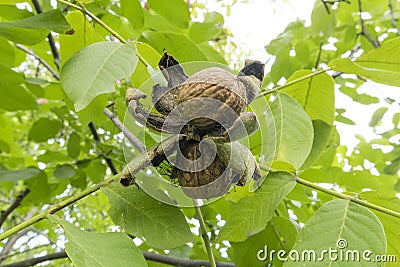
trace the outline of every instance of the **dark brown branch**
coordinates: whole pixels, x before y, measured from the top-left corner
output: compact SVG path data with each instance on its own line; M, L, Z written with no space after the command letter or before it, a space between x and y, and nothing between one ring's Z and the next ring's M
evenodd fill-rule
M131 144L135 146L138 150L141 153L146 151L146 147L133 133L128 130L118 118L118 116L110 111L109 109L105 108L104 111L105 115L109 118L118 129L121 130L121 131Z
M0 219L0 228L2 225L10 214L17 208L18 208L25 197L30 193L30 189L28 188L26 188L26 189L20 192L13 203L11 203L10 207L5 210L1 212Z
M380 46L379 42L372 37L365 25L365 23L362 17L362 13L363 13L362 9L362 5L361 0L358 0L358 8L361 27L361 33L358 33L363 36L376 48Z
M400 30L397 25L397 20L394 15L393 5L392 4L392 0L388 0L388 5L390 13L391 19L391 24L393 28L397 30L397 36L400 36Z
M174 266L189 267L199 267L204 266L208 267L210 265L208 261L200 260L182 259L180 258L157 254L149 252L141 252L146 260L162 263ZM68 257L65 251L53 253L41 257L33 258L14 263L1 266L3 267L28 267L40 263L47 261L64 258ZM235 264L229 263L223 263L221 262L216 264L216 266L221 267L235 267Z
M329 6L329 5L331 6L335 4L336 3L344 2L350 4L350 1L348 0L321 0L328 14L332 13L331 12Z
M19 49L32 56L40 62L52 75L56 80L60 80L60 78L57 72L51 68L51 66L44 60L37 55L32 51L19 44L16 44L16 47Z
M2 265L2 267L27 267L35 265L43 262L57 259L66 258L67 256L66 252L64 251L60 251L62 252L58 252L46 255L41 257L33 258L10 264Z
M101 140L98 134L95 126L93 122L89 122L88 126L93 136L95 143L97 143L101 142ZM105 160L113 175L119 174L115 166L110 158L105 155L103 155L103 157Z
M174 257L147 252L142 252L142 253L146 260L158 262L175 266L188 267L199 267L204 266L209 267L210 265L209 261L201 260L182 259L180 258ZM232 263L228 263L218 262L217 261L216 266L221 267L235 267L236 265Z
M317 69L321 58L322 50L323 42L320 42L319 49L315 65L314 66L315 69Z
M53 36L50 31L47 37L52 52L54 63L59 71L60 68L60 57L54 40ZM43 12L38 0L32 0L32 2L37 13L39 14Z

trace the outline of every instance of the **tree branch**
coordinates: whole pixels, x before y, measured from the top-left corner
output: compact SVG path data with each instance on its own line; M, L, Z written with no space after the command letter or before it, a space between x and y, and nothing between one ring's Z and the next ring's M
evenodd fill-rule
M279 91L285 88L297 83L308 79L326 72L330 70L331 69L327 69L323 70L320 70L309 74L299 78L291 81L281 86L276 87L270 90L267 90L259 93L256 98L257 98L271 94Z
M145 259L151 261L162 263L174 266L189 267L200 267L202 266L209 267L210 263L206 261L198 260L184 259L163 255L153 253L144 251L142 253ZM49 254L41 257L33 258L21 261L14 263L4 265L1 267L27 267L47 261L59 259L68 257L65 251L61 251L55 253ZM219 267L235 267L235 264L227 263L217 263L216 266Z
M54 40L53 36L50 31L47 37L52 52L54 63L59 71L60 68L60 57ZM39 0L32 0L32 2L36 11L38 14L42 13L42 9L38 1Z
M375 40L374 39L370 34L368 30L365 25L365 23L362 17L362 12L363 14L361 0L358 0L359 15L361 27L361 33L359 33L363 36L376 48L380 46L379 42Z
M0 241L5 239L32 225L44 219L49 215L54 213L70 205L100 189L101 187L106 186L114 181L119 178L119 175L116 175L104 180L96 185L86 189L79 193L71 197L64 200L59 203L52 206L46 210L42 212L14 227L0 234Z
M4 267L27 267L35 265L43 262L57 259L66 258L67 256L66 252L64 251L60 251L62 252L58 252L54 253L39 257L29 259L14 263L3 265L1 266Z
M301 178L296 175L298 174L294 174L294 178L297 183L307 186L311 188L330 195L339 198L353 202L365 207L390 215L395 217L400 218L400 212L397 212L380 206L375 204L370 203L360 199L328 189L318 185L318 184L309 181ZM267 171L276 171L260 164L259 165L260 169Z
M31 230L27 228L8 239L2 250L0 254L0 263L5 259L10 251L18 240L19 239L30 231Z
M19 49L32 56L40 62L52 75L56 80L60 80L60 78L57 72L51 68L51 67L47 62L37 55L31 50L30 50L23 46L19 44L14 45Z
M188 267L199 267L203 266L207 267L211 267L210 262L202 260L181 259L181 258L174 257L147 252L143 251L142 253L146 260L167 264L175 266ZM234 267L237 265L230 263L217 262L215 266L218 267Z
M331 13L328 5L332 5L331 6L335 4L336 3L344 2L350 4L350 1L348 0L321 0L328 14L330 14Z
M128 130L118 118L118 116L110 111L109 109L105 108L104 111L105 115L112 121L117 128L121 131L131 144L135 146L138 150L141 153L146 151L146 147L133 133Z
M2 225L10 214L17 208L18 208L25 197L30 193L30 189L28 188L26 188L26 189L20 192L13 203L11 203L10 207L7 209L1 212L0 219L0 228Z
M81 199L114 182L118 179L124 177L128 179L144 168L150 165L154 159L162 157L175 149L179 141L183 137L179 135L175 135L170 138L163 141L153 148L144 153L137 155L134 159L130 161L122 171L120 175L115 175L102 181L94 186L87 188L79 193L66 199L31 218L12 228L0 234L0 241L5 239L34 224L46 218L50 215L76 202Z
M88 126L93 136L94 140L96 144L101 142L101 140L98 134L95 126L93 122L89 122ZM105 155L102 155L111 171L113 175L116 175L118 172L115 166L110 158Z
M211 244L211 243L208 236L206 227L204 219L202 214L201 209L197 200L193 200L194 202L195 209L196 213L196 216L199 221L200 225L201 235L204 241L208 257L209 257L209 261L210 267L216 267L216 264L214 256L212 251Z
M395 217L400 218L400 213L371 203L358 199L358 198L347 195L331 190L327 189L316 184L301 178L299 178L296 174L295 178L296 182L300 184L304 185L317 190L339 198L351 201L365 207L390 215Z

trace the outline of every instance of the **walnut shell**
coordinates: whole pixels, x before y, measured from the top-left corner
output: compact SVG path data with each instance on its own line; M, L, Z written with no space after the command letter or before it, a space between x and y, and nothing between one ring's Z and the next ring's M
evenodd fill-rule
M210 117L200 117L192 120L193 124L199 127L208 127L216 124L216 121L229 124L234 122L235 118L225 118L228 109L232 109L237 116L246 108L246 91L242 84L238 79L238 78L228 71L217 67L212 67L200 71L190 76L183 84L179 86L178 107L181 113L186 119L190 120L200 114L206 114ZM207 102L206 98L217 100L212 103L218 102L217 106L210 107L209 101ZM181 104L192 99L196 99L196 101L192 101L189 105L183 105Z
M177 167L174 167L171 174L171 179L178 179L179 184L186 195L192 198L203 199L217 197L221 196L227 193L232 185L237 183L241 177L232 168L227 168L224 162L216 154L210 165L205 166L205 162L210 162L210 158L207 158L209 153L208 149L214 149L206 144L203 152L203 156L200 161L194 161L201 157L199 142L190 142L181 147L182 154L190 161L189 166L185 166L186 170L182 170Z

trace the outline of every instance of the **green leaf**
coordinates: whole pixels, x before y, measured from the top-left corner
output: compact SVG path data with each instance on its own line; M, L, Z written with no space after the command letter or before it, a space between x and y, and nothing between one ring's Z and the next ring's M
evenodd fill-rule
M67 151L69 156L73 158L77 158L79 156L80 150L80 143L81 139L79 135L75 132L71 133L69 138L67 142Z
M399 218L394 217L390 215L380 212L374 211L383 225L385 232L387 240L387 255L395 255L398 260L400 257L400 246L397 244L400 244L400 228L398 227L399 223ZM384 195L378 192L364 192L360 194L360 198L366 200L371 203L378 205L382 207L388 208L394 211L400 212L400 199L394 196ZM390 266L389 264L386 266Z
M400 86L400 38L395 38L382 44L381 47L374 49L363 55L354 62L346 58L342 58L336 59L330 62L329 65L334 70L347 73L352 73L366 78L379 83L396 86Z
M394 175L400 170L400 156L392 161L384 168L384 172L385 174Z
M314 7L312 11L311 18L312 25L311 26L311 30L314 36L318 37L321 36L330 36L335 28L336 24L335 18L335 14L334 13L328 14L324 5L326 4L321 1L316 1ZM335 12L335 10L331 10L331 12Z
M395 113L392 118L392 123L393 123L395 128L399 125L400 121L400 113Z
M344 262L331 260L326 251L335 250L345 253L349 251L358 251L360 258L360 262L354 261L361 266L381 266L380 262L367 262L363 260L363 252L369 249L372 253L371 259L375 255L384 255L386 252L386 237L382 225L376 216L370 210L352 202L344 200L333 200L322 206L306 224L298 236L292 250L296 250L300 256L300 260L285 262L284 266L303 266L306 262L301 260L302 252L306 251L310 253L304 256L313 258L313 254L316 260L307 260L306 258L307 266L330 266L334 265L339 266L349 266L348 262ZM322 261L316 258L324 256Z
M99 266L103 267L122 266L132 266L145 267L147 264L141 252L134 244L130 238L125 234L116 232L108 233L103 233L89 232L80 230L58 217L51 215L50 218L54 223L60 224L63 228L68 242L64 245L69 258L76 267L95 267Z
M318 160L318 159L321 155L327 148L331 135L333 126L331 126L320 120L313 120L314 138L312 148L310 153L305 161L301 167L301 169L305 170L312 166L314 162Z
M207 43L201 43L203 44L199 44L198 46L200 49L206 56L209 62L215 62L220 63L225 65L229 65L228 64L223 56Z
M180 246L192 241L192 235L184 217L181 211L177 208L160 202L147 195L146 193L133 186L124 188L119 183L115 183L103 189L109 199L111 206L108 212L114 223L121 226L126 232L138 237L145 237L147 245L161 249L168 249Z
M71 27L67 22L59 9L55 9L50 11L22 19L14 21L8 22L0 22L0 35L14 42L30 45L35 44L39 42L51 31L60 33L64 33L71 29Z
M69 165L58 165L54 171L55 172L53 174L55 178L63 180L64 179L69 179L73 177L76 173L76 170L72 167Z
M146 43L139 43L135 46L137 46L137 50L139 55L145 59L149 64L152 64L151 68L156 68L157 64L161 57L161 55L148 44ZM135 70L131 77L132 82L135 87L140 89L142 90L145 88L140 88L150 77L149 70L148 72L147 66L144 65L143 62L139 61Z
M332 125L334 120L335 107L334 86L334 82L332 77L326 73L322 73L301 81L289 86L283 90L299 102L312 120L321 120L325 122L329 125ZM307 75L313 74L311 70L298 70L287 81L287 83L291 82Z
M14 66L15 58L15 53L14 49L11 45L9 41L4 38L0 37L0 58L2 59L1 64L7 67L12 67Z
M190 39L191 39L197 43L200 43L208 41L217 37L221 32L221 28L212 23L203 23L196 22L192 23L189 29L189 35Z
M38 108L35 100L21 85L24 81L23 76L0 64L0 108L8 111L25 110L32 110Z
M269 260L265 261L261 261L258 257L267 259L271 250L279 251L280 250L290 251L298 232L292 222L284 218L278 217L274 217L268 224L266 228L261 232L248 238L248 239L242 242L231 242L233 250L233 259L237 267L260 266L266 266L266 263L272 263L278 267L282 264L275 256L274 261Z
M62 163L67 162L71 162L73 159L67 156L64 151L56 151L48 150L43 154L38 156L37 159L38 162L49 163L53 162Z
M136 47L133 43L124 44L113 42L100 42L87 46L78 52L65 63L61 71L61 83L68 97L73 101L76 111L80 111L89 105L93 100L97 96L115 91L114 86L115 81L122 78L131 76L136 66L138 60L136 54Z
M370 119L369 126L371 127L375 127L380 125L382 121L382 119L388 109L387 107L382 107L378 109L377 109L372 116L371 121Z
M132 24L135 30L136 30L140 29L143 25L144 21L143 14L143 9L139 0L120 0L121 10L121 15L127 18Z
M25 18L32 16L32 13L25 9L20 9L15 5L10 5L4 4L4 2L2 1L8 1L6 0L0 1L0 17L6 20L6 21L10 21L17 20Z
M274 215L274 212L281 200L292 190L296 183L292 175L284 172L274 172L269 174L259 189L249 196L241 199L237 204L234 204L231 214L226 220L226 225L221 230L218 236L218 241L227 240L237 242L245 241L247 238L264 230L268 223Z
M146 29L150 29L156 31L154 32L167 31L176 32L180 32L180 30L170 23L169 23L168 19L167 19L162 16L152 12L145 10L143 14L144 16L144 24L143 28Z
M335 117L335 119L336 121L350 125L355 125L355 122L348 118L343 115L344 111L345 112L347 111L344 109L336 109L337 113Z
M95 30L92 24L84 15L81 11L70 11L66 17L66 19L73 28L74 32L72 35L59 35L60 47L60 51L61 63L62 65L77 52L84 47L94 43L102 41L103 39Z
M38 203L47 202L53 192L50 190L48 182L46 173L44 171L40 171L37 175L26 181L25 182L26 186L30 189L30 193L28 194L26 198L24 198L23 203L25 205L32 205L32 203Z
M37 29L47 29L59 33L64 33L70 30L71 27L66 20L62 13L58 8L53 10L49 11L36 15L19 20L8 22L0 22L0 24L5 26L18 28Z
M148 0L147 2L151 9L152 9L162 16L167 19L170 23L179 28L185 29L189 27L188 26L190 19L190 15L188 6L185 1L181 0L171 0L167 1L163 0Z
M26 168L28 169L16 170L0 170L0 182L15 182L21 180L27 180L32 178L38 175L38 174L42 171L36 168Z
M56 134L61 130L62 124L60 121L46 118L40 118L36 121L35 121L29 131L28 135L28 139L37 142L42 142L46 141L51 138L54 138Z
M195 61L206 61L207 58L198 46L194 42L184 35L176 33L168 32L160 32L146 31L142 33L142 34L149 44L159 52L163 51L164 48L177 59L180 63Z
M398 72L400 72L400 37L398 38L394 38L383 43L382 43L380 47L372 50L362 55L355 61L364 68L369 69L377 69Z
M89 166L87 166L84 170L93 183L98 183L103 179L106 174L107 167L101 162L101 159L97 159L99 160L94 160L90 162Z
M293 165L297 169L302 165L308 156L311 150L313 142L313 127L310 119L298 102L285 93L279 93L274 101L271 105L272 118L267 115L267 120L269 127L273 128L274 127L276 135L276 141L272 137L269 143L273 142L276 147L276 160L285 161Z
M19 3L24 2L24 0L0 0L0 4L13 5Z

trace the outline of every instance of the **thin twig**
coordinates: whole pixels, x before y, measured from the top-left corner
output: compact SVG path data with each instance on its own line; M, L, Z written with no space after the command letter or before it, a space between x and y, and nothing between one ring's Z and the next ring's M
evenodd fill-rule
M73 196L64 200L59 203L52 206L46 210L25 221L10 229L0 234L0 241L5 239L36 223L45 219L48 215L53 214L58 211L70 205L100 189L102 187L106 186L114 181L119 178L119 175L115 175L98 183L98 184L88 188Z
M321 58L322 52L322 50L323 42L320 42L319 48L316 61L314 67L314 69L317 69Z
M309 74L301 77L297 79L291 81L281 86L279 86L270 90L267 90L259 93L256 98L257 98L271 94L279 91L285 88L297 83L311 78L312 77L319 75L326 72L330 70L331 69L326 69L324 70L320 70Z
M204 219L202 214L201 209L197 200L194 200L194 204L196 213L196 216L199 221L200 225L201 235L203 239L206 249L210 264L211 267L216 267L216 264L215 259L213 254L211 245L210 240L208 236L206 227Z
M388 0L388 5L390 13L391 19L391 24L393 28L397 30L397 33L396 31L397 36L400 36L400 30L397 25L397 20L394 15L393 5L392 4L392 0Z
M0 228L2 225L10 214L17 208L18 208L25 197L30 193L30 189L28 188L26 188L26 189L20 192L16 198L13 203L11 203L10 207L5 210L1 212L0 219Z
M89 122L88 126L93 136L93 138L96 144L101 142L101 140L97 132L97 130L93 122ZM115 166L110 158L105 155L103 155L103 157L105 160L113 175L116 175L118 172Z
M47 62L37 55L31 50L30 50L23 46L19 44L14 45L19 49L32 56L40 62L52 75L56 80L59 80L60 78L57 72L51 68L51 67Z
M47 37L52 52L54 63L59 71L60 68L60 56L57 49L53 36L50 31ZM34 4L35 9L38 14L42 13L42 9L38 1L39 0L32 0L33 6Z
M295 173L294 177L297 183L304 185L317 190L336 197L354 202L362 206L376 210L381 212L395 217L400 218L400 213L380 206L364 201L354 197L337 192L323 187L304 179L298 177ZM259 166L261 170L271 171L271 169L260 164Z
M183 259L175 257L167 256L143 251L142 253L146 260L162 263L174 266L187 267L202 267L200 266L210 267L212 266L209 261L199 260ZM217 261L216 266L217 267L235 267L235 264L230 263L218 262Z
M353 202L363 206L395 217L400 218L400 213L371 203L365 201L351 196L347 195L331 190L327 189L316 184L296 176L295 178L297 183L302 184L309 187L328 194L333 196Z
M62 252L58 252L54 253L39 257L37 257L10 264L2 265L2 267L27 267L35 265L43 262L57 259L66 258L67 256L66 252L64 251L60 251Z
M84 5L79 6L64 0L56 0L59 2L79 10L91 18L95 21L106 30L113 36L118 39L121 43L127 43L127 41L120 35L114 30L100 19L92 13L86 9ZM151 66L141 55L137 53L136 55L137 55L139 59L146 67Z
M23 251L24 252L18 251L22 248L20 247L17 249L13 250L13 253L9 253L8 255L1 257L0 255L0 260L5 260L12 257L19 255L20 257L21 253L22 253L26 254L31 253L30 255L34 254L35 252L33 251L42 250L50 246L54 246L56 244L52 242L53 243L44 244L34 247L30 247L30 248ZM27 242L25 242L25 245L28 246ZM36 238L38 236L36 236L32 238Z
M362 17L362 12L363 14L361 0L358 0L358 8L361 27L361 33L359 33L363 36L376 48L380 46L379 42L372 37L365 25L365 23Z
M121 175L115 175L102 181L99 183L80 192L73 196L64 200L57 204L55 204L46 210L26 221L0 234L0 241L5 239L34 224L44 219L49 215L54 213L60 210L95 192L101 188L109 185L114 182L118 179L122 178L123 175L132 177L138 172L151 164L151 162L155 157L160 156L161 151L165 153L174 148L176 143L180 141L180 136L174 136L168 139L167 139L153 148L144 153L137 155L133 160L129 162L123 170L122 169Z
M151 261L162 263L174 266L187 267L198 267L202 266L209 267L210 263L206 261L202 260L198 260L184 259L154 253L145 251L142 252L145 259ZM27 267L47 261L59 259L69 257L65 251L60 251L40 257L28 259L10 264L4 265L1 267ZM219 262L220 263L216 263L216 267L235 267L236 264Z
M13 247L16 242L23 236L29 232L30 230L31 229L27 228L14 235L12 237L8 239L1 252L0 253L0 263L5 259L6 259L8 254Z
M110 119L117 128L121 131L131 144L133 144L138 150L141 153L146 151L146 147L133 133L128 130L118 118L118 116L110 111L109 109L105 108L104 111L105 115Z
M321 0L328 14L332 13L331 12L328 5L332 5L331 6L335 4L336 3L344 2L350 4L350 1L348 0Z

